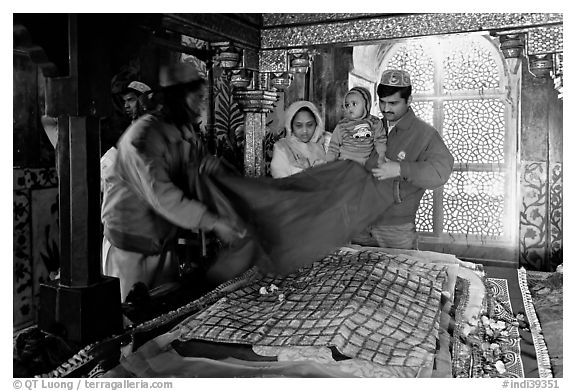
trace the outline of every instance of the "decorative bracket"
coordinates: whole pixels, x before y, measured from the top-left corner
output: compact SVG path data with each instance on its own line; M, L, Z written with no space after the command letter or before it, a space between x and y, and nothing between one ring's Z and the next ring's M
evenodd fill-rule
M215 50L215 55L214 59L215 63L225 70L228 70L242 66L242 49L237 47L231 42L214 42L216 43L211 43L211 47Z
M272 88L277 90L282 91L289 87L294 77L292 73L287 71L285 72L274 72L270 73L271 84Z
M311 65L316 52L308 49L288 49L289 67L289 71L293 73L306 73Z
M521 67L522 62L522 58L524 54L525 42L525 35L521 33L516 34L504 34L499 36L500 45L500 49L504 57L509 70L512 74L516 75Z
M274 109L274 103L278 100L278 95L276 92L267 90L236 90L233 94L241 109L246 113L251 112L268 113Z
M548 53L544 54L536 54L528 56L529 60L529 70L531 74L538 78L549 77L551 76L553 68L553 59L552 54Z
M499 36L500 48L505 58L518 58L522 57L525 45L525 41L524 34L507 34Z

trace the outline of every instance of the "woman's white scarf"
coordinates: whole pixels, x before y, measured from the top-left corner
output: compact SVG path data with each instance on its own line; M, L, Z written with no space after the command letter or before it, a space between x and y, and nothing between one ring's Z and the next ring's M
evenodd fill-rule
M289 106L285 114L285 119L286 137L278 141L278 146L284 149L291 165L304 169L326 162L326 156L324 146L324 126L323 121L317 108L312 102L306 101L298 101ZM316 128L314 133L309 142L305 143L293 136L291 127L292 121L297 112L304 107L308 108L314 115L316 122Z

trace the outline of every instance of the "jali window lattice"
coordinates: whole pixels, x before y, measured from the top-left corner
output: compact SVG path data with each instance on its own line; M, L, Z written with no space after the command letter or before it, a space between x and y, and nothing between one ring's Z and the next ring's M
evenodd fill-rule
M514 169L513 160L514 140L511 136L507 119L511 103L506 100L505 78L503 62L497 49L489 37L477 35L463 35L459 36L433 37L400 41L391 47L384 60L383 69L404 69L410 73L413 86L413 108L417 116L434 126L440 133L455 159L454 171L449 180L441 189L426 190L417 214L417 227L420 232L437 235L448 234L452 236L465 235L474 235L499 239L509 237L511 227L506 223L509 215L508 206L513 204L507 186Z

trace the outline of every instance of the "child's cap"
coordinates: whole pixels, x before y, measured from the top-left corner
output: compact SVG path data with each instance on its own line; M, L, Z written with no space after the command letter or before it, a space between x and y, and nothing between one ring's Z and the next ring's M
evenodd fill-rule
M355 93L361 96L364 101L364 113L362 117L363 118L367 117L370 113L370 107L372 102L370 93L367 88L361 87L353 87L346 93L344 97L344 101L349 94Z
M411 85L411 82L409 73L403 70L398 70L392 69L394 70L388 70L384 71L381 77L380 84L389 86L398 87L407 87Z

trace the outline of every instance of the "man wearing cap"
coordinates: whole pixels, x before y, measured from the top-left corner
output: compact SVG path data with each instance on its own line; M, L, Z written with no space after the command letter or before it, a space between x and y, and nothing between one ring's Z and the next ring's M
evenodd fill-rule
M136 119L145 113L148 109L148 104L149 100L148 95L151 93L152 89L145 84L134 80L129 83L121 94L124 105L124 112L130 120L130 123L134 123ZM101 175L104 179L108 172L113 165L117 152L116 148L112 145L100 159Z
M124 112L133 124L136 120L148 110L148 104L149 100L148 96L151 92L151 88L144 83L137 81L132 81L127 86L121 95L124 105ZM101 168L102 190L105 191L106 187L106 183L111 184L114 182L114 168L113 168L117 153L115 146L111 146L101 158L100 162Z
M124 104L124 112L130 119L133 122L147 110L147 97L151 90L149 86L144 83L137 81L132 81L127 86L121 96Z
M178 227L191 230L201 229L215 232L223 242L228 243L241 235L227 220L209 211L204 204L191 196L189 188L194 170L205 153L196 127L205 103L205 81L190 63L181 63L174 66L162 68L159 76L161 108L138 118L123 134L117 144L118 151L114 165L114 173L119 180L104 195L102 207L102 219L104 226L104 240L102 257L104 274L120 278L121 296L123 301L135 283L142 282L149 288L176 280L178 273L173 245Z
M137 81L131 81L122 92L120 95L124 103L124 112L129 119L131 123L135 122L137 118L144 114L148 109L149 95L152 89L144 83ZM116 185L117 181L115 176L114 165L118 151L113 144L102 156L100 160L101 174L101 188L103 192L110 191ZM122 131L126 125L124 124Z
M382 75L380 83L377 88L380 109L384 117L383 121L388 130L388 136L386 156L390 161L377 165L371 158L372 175L380 180L394 178L397 194L406 189L415 190L405 199L397 199L397 203L390 208L370 230L371 235L381 247L417 249L417 236L415 224L417 210L425 190L438 188L447 182L452 171L454 159L438 132L431 126L416 116L410 105L412 101L412 87L409 74L402 70L386 70Z

